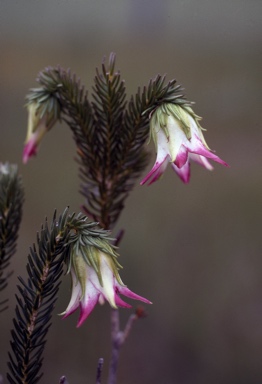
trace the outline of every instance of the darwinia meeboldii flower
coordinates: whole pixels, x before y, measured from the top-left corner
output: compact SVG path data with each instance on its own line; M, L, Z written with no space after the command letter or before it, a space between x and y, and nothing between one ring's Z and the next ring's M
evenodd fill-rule
M150 134L154 141L157 151L157 156L156 161L152 169L140 183L142 185L146 183L151 184L160 178L170 161L173 169L184 183L188 183L190 179L190 159L210 170L214 168L207 159L210 159L226 166L228 165L212 152L207 145L202 132L203 128L199 124L200 117L195 114L189 106L181 106L170 103L165 103L157 108L151 115L150 122Z
M71 274L72 289L70 302L66 310L62 314L65 318L80 308L80 314L77 327L81 326L92 311L97 303L104 304L105 301L108 301L112 308L122 307L127 308L132 307L122 300L119 295L123 295L129 298L142 301L151 305L150 301L136 294L127 288L123 283L119 275L118 270L121 266L116 260L117 254L112 246L104 239L92 239L92 246L87 238L87 243L82 237L82 245L78 244L74 244L71 250L68 270Z
M27 135L23 152L23 162L27 163L29 159L37 154L38 149L39 145L47 131L50 130L56 121L56 119L53 112L50 113L46 111L42 111L36 102L33 102L28 105L28 124Z

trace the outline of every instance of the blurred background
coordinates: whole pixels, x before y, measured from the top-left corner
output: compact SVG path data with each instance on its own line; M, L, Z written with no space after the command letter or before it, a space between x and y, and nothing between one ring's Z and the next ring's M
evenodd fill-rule
M262 135L261 131L262 4L260 0L222 0L218 1L198 0L112 0L108 1L68 0L23 1L1 0L0 5L0 161L17 163L24 182L26 199L17 252L12 261L14 273L8 288L4 293L10 296L9 309L0 315L0 372L5 377L9 334L14 314L17 275L26 276L25 267L29 248L46 216L51 220L55 207L60 214L68 204L71 211L78 212L83 201L78 192L79 186L77 166L74 161L75 147L68 126L58 124L45 138L37 157L24 166L21 160L27 125L27 115L24 105L28 89L36 86L35 77L45 66L58 64L75 72L90 91L96 67L113 51L117 54L117 66L125 80L128 95L132 94L157 74L167 74L167 81L174 78L185 87L188 99L196 101L195 112L204 118L202 124L207 130L205 137L209 145L219 156L230 164L230 169L214 164L215 170L211 173L193 164L190 185L183 185L170 168L162 180L149 187L138 185L128 199L117 228L127 230L120 249L123 281L134 291L152 300L154 304L145 308L149 317L136 323L129 338L122 349L117 383L126 384L210 384L254 384L262 382L262 322L261 193ZM60 376L66 375L70 383L94 383L98 357L104 357L103 383L105 383L110 355L110 309L108 305L97 307L83 326L76 330L77 313L64 321L57 315L66 308L70 294L69 277L65 277L54 313L44 358L45 383L58 382ZM124 325L131 311L121 309L121 321ZM152 152L151 167L155 159L154 148Z

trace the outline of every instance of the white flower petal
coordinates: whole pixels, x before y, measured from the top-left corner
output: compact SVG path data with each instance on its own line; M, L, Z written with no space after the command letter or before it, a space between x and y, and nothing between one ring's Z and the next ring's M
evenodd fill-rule
M61 315L64 315L64 318L68 316L74 312L78 308L79 304L82 294L81 286L79 282L77 280L74 272L71 269L71 286L72 284L71 293L71 298L69 303L66 309Z
M169 145L169 141L164 132L163 129L160 129L157 133L157 154L156 163L161 164L166 158L168 156L170 157Z
M173 116L169 116L167 122L167 126L169 134L169 143L168 143L170 158L173 163L176 159L179 153L181 145L183 144L187 145L188 141L188 140L178 121Z
M113 308L116 308L116 304L114 299L115 293L114 289L115 279L114 275L110 266L107 261L107 256L105 255L101 252L100 263L100 271L101 273L103 286L101 285L99 280L97 274L93 268L87 266L88 270L88 279L97 291L98 292L108 301ZM103 299L99 299L100 301Z
M80 327L93 310L98 301L99 297L99 292L90 281L87 281L85 292L85 294L83 298L80 303L80 314L79 319L76 327Z
M113 308L117 308L115 301L115 288L114 290L115 282L115 278L112 270L107 261L107 257L102 255L100 263L100 269L103 281L103 287L100 288L100 291L103 295L108 301Z

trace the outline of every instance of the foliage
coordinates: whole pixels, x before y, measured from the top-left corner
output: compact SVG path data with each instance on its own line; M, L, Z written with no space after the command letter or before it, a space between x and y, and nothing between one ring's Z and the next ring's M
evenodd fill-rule
M12 272L10 271L6 271L10 265L10 261L16 250L17 241L19 228L22 216L22 207L24 199L24 194L21 177L18 175L17 166L6 163L7 164L0 164L0 293L7 285ZM7 300L1 301L0 299L0 312L6 309Z

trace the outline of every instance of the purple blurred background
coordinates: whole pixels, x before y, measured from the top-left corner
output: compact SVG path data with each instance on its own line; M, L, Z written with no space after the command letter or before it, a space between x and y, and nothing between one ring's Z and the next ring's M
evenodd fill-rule
M43 141L38 156L26 166L22 165L21 156L27 128L27 115L24 105L28 88L36 86L35 79L38 72L46 66L58 64L75 72L90 91L96 67L113 50L117 55L117 66L126 82L128 96L157 74L167 73L167 80L175 78L185 87L187 97L196 102L194 109L203 119L207 144L231 165L228 169L216 164L214 172L208 172L196 165L192 166L191 184L184 186L170 168L161 181L149 187L137 186L127 201L126 209L120 218L117 229L126 228L126 233L120 248L123 280L132 290L152 300L155 305L145 308L149 316L137 323L122 350L118 383L131 384L221 384L257 384L262 382L262 295L261 218L262 182L261 78L262 2L258 0L185 1L129 0L96 1L84 0L27 1L1 0L0 5L0 42L1 50L0 73L0 161L17 162L24 181L26 200L17 253L12 262L14 273L6 294L11 296L9 310L0 315L0 373L5 376L11 322L14 312L17 275L25 276L25 267L28 250L46 215L51 219L55 208L60 212L69 204L71 211L78 211L83 201L78 192L79 185L74 144L67 126L58 124ZM54 383L65 373L70 383L94 383L98 357L105 357L103 381L105 384L110 353L110 306L97 307L81 329L75 329L77 315L63 321L56 315L65 309L70 295L69 277L65 277L55 311L45 353L43 382ZM121 320L124 324L131 312L121 309ZM152 146L152 167L155 155Z

